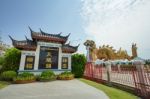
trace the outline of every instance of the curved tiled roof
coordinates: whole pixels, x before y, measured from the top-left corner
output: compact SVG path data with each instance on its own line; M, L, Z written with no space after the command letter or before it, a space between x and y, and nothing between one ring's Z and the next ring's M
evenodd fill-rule
M40 29L40 32L36 32L34 31L29 27L29 28L31 32L31 36L33 40L36 40L50 42L54 42L63 44L67 42L65 41L67 41L69 36L70 36L70 32L67 36L61 36L61 33L57 34L51 34L44 32Z
M80 45L76 46L72 46L69 44L64 44L66 45L62 45L62 52L65 53L72 53L76 52L79 46Z
M26 40L22 40L22 41L15 40L10 36L9 36L12 41L13 46L21 50L35 50L36 48L36 42L33 42L33 41L26 38Z
M30 28L32 40L28 39L25 35L26 40L23 40L19 41L14 39L10 36L9 36L12 41L13 46L21 50L36 50L37 45L37 41L42 41L49 42L58 43L62 44L62 52L65 53L72 53L76 52L79 46L80 45L76 46L71 46L70 43L66 44L65 43L70 35L69 33L67 36L61 36L61 33L57 34L50 34L43 32L40 28L40 32L34 32L29 26L29 30Z

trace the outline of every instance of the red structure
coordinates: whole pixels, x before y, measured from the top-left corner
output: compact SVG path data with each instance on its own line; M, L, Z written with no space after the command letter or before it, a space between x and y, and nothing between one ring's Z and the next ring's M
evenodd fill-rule
M150 68L145 66L144 66L143 70L142 68L137 68L137 66L133 65L115 65L111 65L111 71L108 71L108 69L106 65L105 64L95 65L94 63L90 62L88 62L85 66L84 77L87 79L92 80L97 82L102 83L113 85L119 87L120 87L126 90L130 90L136 94L142 97L142 99L150 99ZM110 78L109 78L108 77L108 73L110 74ZM110 81L108 80L109 79L110 79Z

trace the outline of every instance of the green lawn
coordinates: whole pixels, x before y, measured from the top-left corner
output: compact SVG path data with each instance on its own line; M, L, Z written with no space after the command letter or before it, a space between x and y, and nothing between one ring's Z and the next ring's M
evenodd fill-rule
M108 95L110 99L138 99L138 97L134 95L124 91L114 88L106 86L102 84L97 83L89 80L83 79L78 79L81 81L96 88L103 91L104 92Z
M1 89L5 87L11 83L9 83L4 81L0 81L0 89Z

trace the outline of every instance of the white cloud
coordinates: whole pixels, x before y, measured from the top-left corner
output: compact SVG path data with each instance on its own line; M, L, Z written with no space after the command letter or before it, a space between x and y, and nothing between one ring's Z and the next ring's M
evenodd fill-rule
M148 53L148 50L150 50L150 44L149 46L150 38L149 40L150 34L150 21L149 23L150 17L150 4L149 0L82 0L82 10L81 14L84 21L84 26L85 34L86 32L89 36L93 36L98 46L104 44L109 44L113 46L118 49L120 47L122 47L130 51L131 45L133 42L137 43L138 47L139 56L146 58L150 58L150 53Z

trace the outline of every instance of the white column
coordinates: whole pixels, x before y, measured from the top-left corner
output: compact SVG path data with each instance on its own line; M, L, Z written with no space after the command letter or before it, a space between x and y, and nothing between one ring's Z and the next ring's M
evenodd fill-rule
M71 54L68 58L68 69L71 70Z
M59 47L59 51L58 62L58 69L61 70L61 66L62 58L62 51L61 47Z
M37 45L37 47L35 55L35 61L34 66L34 70L38 70L39 60L40 49L40 45Z
M23 51L21 51L21 58L20 63L19 70L24 70L25 62L25 60L26 56Z

